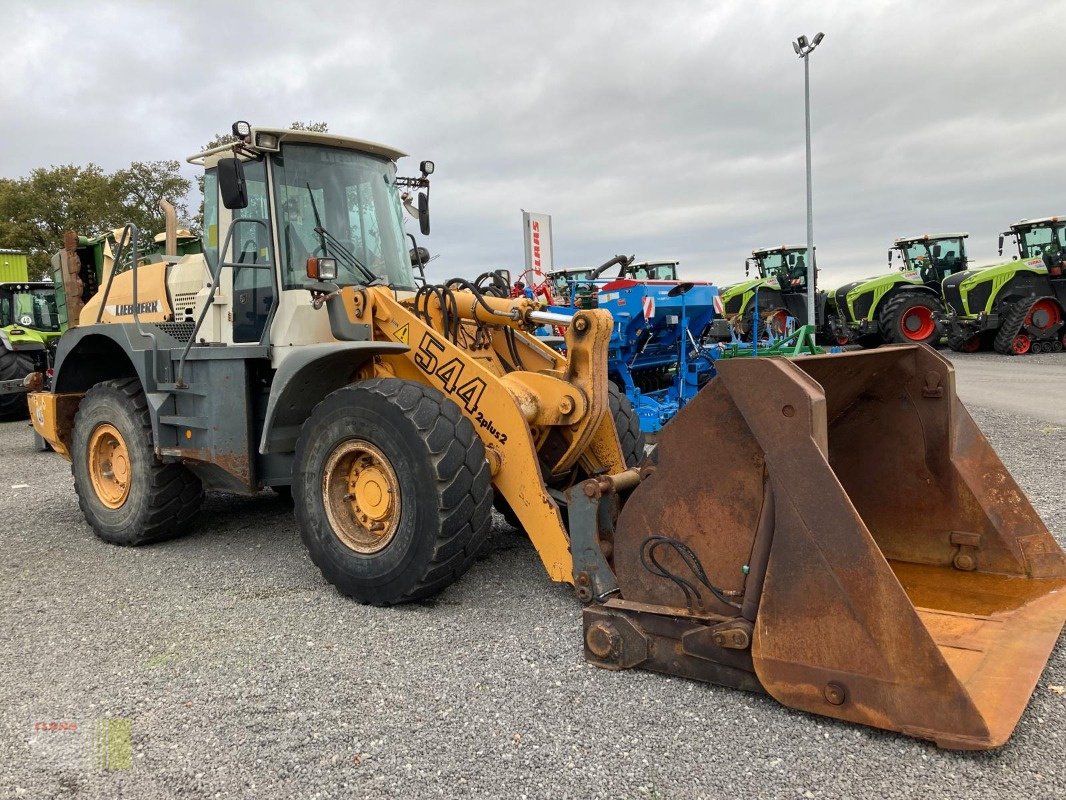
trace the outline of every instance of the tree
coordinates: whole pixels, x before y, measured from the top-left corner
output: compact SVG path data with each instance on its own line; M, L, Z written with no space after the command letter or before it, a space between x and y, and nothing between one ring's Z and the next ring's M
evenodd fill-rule
M191 188L191 181L180 174L180 164L176 159L147 162L134 162L127 168L116 172L113 177L115 195L119 204L122 221L135 223L143 234L150 236L165 229L165 217L160 207L160 201L167 200L174 204L179 218L188 216L186 198Z
M180 175L178 161L136 162L110 175L93 163L84 166L68 165L34 169L26 179L0 179L0 246L27 250L31 279L38 279L48 272L52 255L61 248L64 233L70 229L84 235L96 235L129 222L136 224L147 238L164 229L164 219L158 203L162 198L174 202L179 212L187 212L185 198L190 189L190 181Z
M69 165L34 169L27 178L3 181L0 191L0 239L4 246L27 250L29 256L30 278L39 278L48 272L51 255L61 247L64 232L70 229L94 234L113 225L120 206L114 192L113 179L98 166L91 163L83 167Z

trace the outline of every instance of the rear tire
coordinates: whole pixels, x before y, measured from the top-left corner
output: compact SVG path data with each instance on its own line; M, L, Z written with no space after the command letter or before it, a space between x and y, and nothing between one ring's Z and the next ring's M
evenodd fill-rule
M935 345L942 335L933 315L942 309L941 304L925 292L903 291L894 295L883 304L878 314L879 328L882 340L891 343Z
M112 544L127 546L143 545L180 535L188 530L202 503L204 490L199 479L182 464L160 462L154 452L151 419L146 398L136 377L99 383L86 393L75 416L71 443L72 472L81 510L98 537ZM110 449L115 458L106 455L108 441L116 445Z
M34 363L32 359L23 353L0 348L0 381L15 380L21 380L34 371ZM29 414L26 396L23 392L14 394L0 394L0 421L27 419Z
M385 606L421 599L437 593L461 577L484 546L491 527L492 490L484 446L469 420L440 391L411 381L390 378L369 380L337 390L321 401L304 424L297 446L292 489L296 518L310 555L326 579L343 594L368 604Z

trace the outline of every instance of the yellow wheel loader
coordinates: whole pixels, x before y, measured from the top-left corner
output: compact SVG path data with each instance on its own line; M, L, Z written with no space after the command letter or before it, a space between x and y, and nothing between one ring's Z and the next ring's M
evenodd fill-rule
M982 749L1004 744L1020 717L1066 617L1066 557L958 400L951 364L921 345L834 356L733 360L664 428L657 448L646 458L626 399L612 395L605 371L612 319L601 309L554 316L530 300L489 297L464 280L417 286L403 229L399 191L417 190L421 232L429 233L429 161L416 178L398 178L396 149L356 139L235 124L238 141L191 158L206 171L204 254L137 258L138 230L125 229L132 268L110 275L60 342L49 389L29 395L34 426L71 464L81 508L95 532L110 543L134 545L184 533L192 524L205 490L291 487L299 529L313 561L340 591L362 602L387 605L430 595L458 579L483 547L494 498L528 534L551 580L572 584L584 604L584 655L606 669L642 668L767 693L787 706L933 740L944 747ZM565 356L541 344L531 331L542 324L566 326Z

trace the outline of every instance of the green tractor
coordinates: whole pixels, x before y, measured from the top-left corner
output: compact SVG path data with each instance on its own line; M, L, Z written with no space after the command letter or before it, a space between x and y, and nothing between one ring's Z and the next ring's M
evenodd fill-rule
M48 363L48 351L58 339L62 332L57 309L54 287L51 282L20 282L0 283L0 420L25 418L27 414L24 380L30 373L46 371Z
M750 338L753 320L753 303L758 293L758 317L762 326L766 326L775 336L786 334L788 318L793 318L798 326L807 325L807 247L803 245L782 246L753 250L750 258L745 261L746 280L719 288L724 310L724 316L742 338ZM826 309L827 293L815 288L815 326L822 340L830 333L826 325ZM750 277L752 264L759 277Z
M833 321L838 335L866 347L874 347L883 343L926 344L935 345L943 335L936 317L943 311L942 286L945 279L966 270L967 260L965 248L968 233L944 233L898 238L888 252L890 269L894 256L899 253L900 269L880 276L854 281L836 289L831 300Z
M949 348L961 352L974 352L990 342L997 353L1011 355L1044 352L1061 352L1066 346L1064 323L1066 304L1066 276L1064 272L1064 254L1066 250L1066 218L1049 217L1018 222L999 238L999 252L1002 256L1004 237L1014 237L1018 256L1003 264L958 273L945 280L943 286L945 309L939 320L947 332Z

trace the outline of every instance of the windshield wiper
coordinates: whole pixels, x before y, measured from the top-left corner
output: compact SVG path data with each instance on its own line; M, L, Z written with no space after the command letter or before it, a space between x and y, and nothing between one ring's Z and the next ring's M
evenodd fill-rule
M319 235L320 246L324 254L331 250L327 246L327 242L331 245L334 255L347 264L350 270L353 266L363 273L369 284L380 283L384 281L376 275L357 258L346 246L323 226L311 186L306 183L316 224L315 233Z
M324 243L329 242L328 251L350 267L356 267L366 278L369 284L382 283L383 279L363 264L344 244L321 225L317 225L315 230L323 239L323 250L327 249Z

